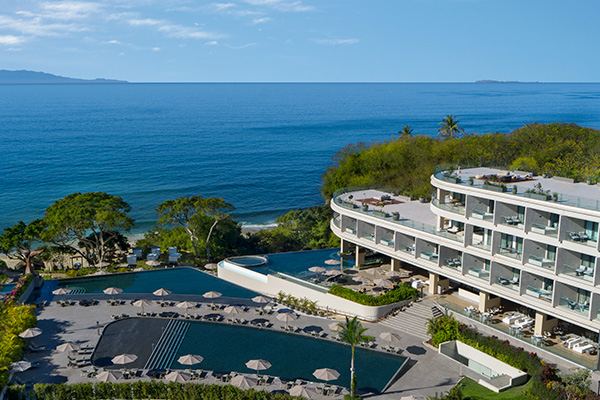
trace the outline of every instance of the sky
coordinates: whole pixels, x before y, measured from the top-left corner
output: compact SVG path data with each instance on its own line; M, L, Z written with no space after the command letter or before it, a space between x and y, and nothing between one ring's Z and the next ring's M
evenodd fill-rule
M245 0L204 1L200 0L100 0L78 1L0 0L0 69L17 70L25 69L84 79L105 78L142 82L471 82L485 79L532 82L599 82L600 0Z

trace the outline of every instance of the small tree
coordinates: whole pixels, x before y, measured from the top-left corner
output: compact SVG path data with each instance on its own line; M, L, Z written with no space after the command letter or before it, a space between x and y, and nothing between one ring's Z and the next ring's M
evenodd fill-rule
M354 399L356 387L356 382L354 362L355 345L360 343L369 341L375 339L371 336L363 335L369 328L364 328L355 316L351 321L347 316L344 324L340 323L338 325L340 329L338 329L340 340L350 345L351 347L351 366L350 370L351 374L351 397Z
M44 228L42 220L37 219L26 225L23 221L20 221L12 227L5 228L3 233L0 237L0 252L4 254L10 259L17 259L23 261L26 266L25 274L33 273L33 269L31 263L33 258L37 255L41 253L42 250L32 251L32 247L33 243L39 241Z
M398 132L403 138L407 138L411 136L413 132L413 129L408 125L407 125L402 128L402 131Z
M459 120L455 116L451 115L447 115L443 120L443 121L439 123L440 127L438 131L441 137L445 139L456 138L460 132L464 132L464 129L458 126Z

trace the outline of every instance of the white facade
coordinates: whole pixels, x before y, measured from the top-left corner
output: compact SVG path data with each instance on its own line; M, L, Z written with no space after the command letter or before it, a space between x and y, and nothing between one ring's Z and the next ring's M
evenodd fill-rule
M474 179L501 173L487 168L478 168L448 173L438 172L430 179L435 191L432 203L422 204L392 195L390 200L385 191L365 190L338 191L330 205L336 214L331 223L332 232L344 240L430 271L431 292L439 290L438 284L449 278L480 290L480 310L495 305L489 298L496 296L533 309L538 313L535 330L539 333L558 321L548 317L555 317L596 332L600 331L600 287L598 226L600 222L600 190L597 186L554 179L537 178L507 183L505 188L483 184L484 179ZM542 184L543 189L549 189L550 195L537 196L526 193L535 184ZM374 204L373 199L383 194L385 201Z

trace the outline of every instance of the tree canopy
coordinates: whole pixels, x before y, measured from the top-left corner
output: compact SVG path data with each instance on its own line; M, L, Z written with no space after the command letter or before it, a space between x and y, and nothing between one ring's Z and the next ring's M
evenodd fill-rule
M27 267L31 267L31 259L40 253L32 251L32 245L39 240L44 229L44 224L42 220L38 219L26 224L22 221L20 221L12 227L5 228L3 233L0 237L0 253L5 254L8 258L21 260L25 263ZM33 273L30 268L26 273Z
M368 185L373 186L384 186L413 197L429 197L431 193L430 177L436 165L450 163L465 167L470 165L491 166L503 168L523 170L539 174L545 173L582 180L599 181L600 175L600 131L571 124L560 123L542 124L535 123L526 125L507 134L498 133L472 134L459 138L444 139L421 135L414 135L403 139L367 145L361 143L349 145L341 149L332 160L334 164L329 167L323 177L321 190L325 199L330 199L334 191L343 187Z
M47 228L42 234L42 240L69 249L85 258L91 266L107 261L107 257L123 233L130 231L134 223L133 219L128 216L131 207L120 197L101 192L91 192L87 193L73 193L53 203L46 211L43 221Z

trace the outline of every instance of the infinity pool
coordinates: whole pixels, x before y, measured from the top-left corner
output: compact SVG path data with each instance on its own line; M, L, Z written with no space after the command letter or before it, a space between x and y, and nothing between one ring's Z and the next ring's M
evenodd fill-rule
M177 369L189 369L176 361L181 355L194 354L201 355L205 359L193 368L223 372L256 373L246 367L245 363L252 359L265 359L273 365L264 374L290 379L300 378L312 381L317 381L312 374L318 368L331 368L340 372L340 378L329 383L349 387L350 379L349 371L351 352L350 347L336 342L270 330L216 323L189 321L177 321L178 324L186 324L186 328L181 330L183 338L174 336L170 341L161 341L163 349L156 349L167 362L160 365L164 368ZM154 349L160 338L170 328L165 328L170 320L133 318L128 320L114 322L106 328L93 357L95 365L113 368L108 360L113 356L124 353L133 353L139 356L138 360L127 366L134 368L148 367L147 361L150 357L150 349ZM407 359L406 357L373 351L362 348L355 348L355 362L358 386L360 390L378 393L382 391Z
M194 269L186 267L175 268L152 271L143 271L137 272L83 277L57 280L55 285L46 285L50 291L58 287L64 287L74 289L76 293L100 293L108 287L117 287L123 289L123 293L151 293L159 288L169 289L174 294L185 294L200 295L208 291L219 291L226 297L253 298L256 293Z

